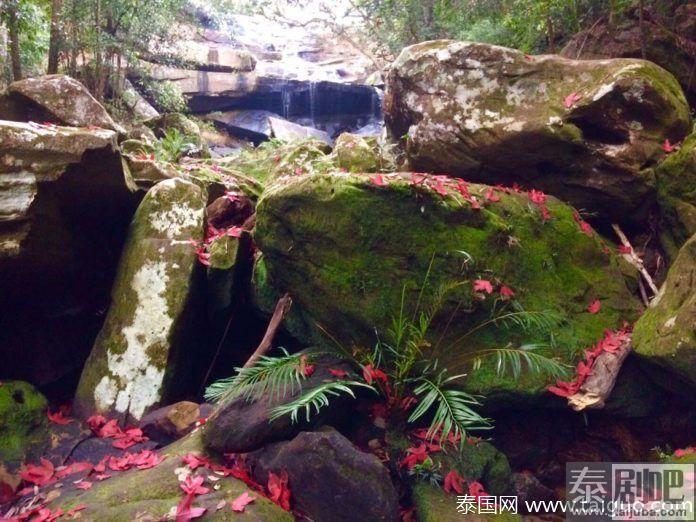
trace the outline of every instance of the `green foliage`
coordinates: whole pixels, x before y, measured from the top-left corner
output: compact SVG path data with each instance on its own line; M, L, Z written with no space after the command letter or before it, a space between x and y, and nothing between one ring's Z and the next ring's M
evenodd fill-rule
M167 81L152 81L147 83L146 88L150 95L153 102L157 109L163 112L179 112L184 113L187 109L187 102L180 88L174 83Z
M186 152L196 149L197 147L195 138L185 135L175 128L166 129L164 136L153 144L155 151L155 156L158 161L177 163Z

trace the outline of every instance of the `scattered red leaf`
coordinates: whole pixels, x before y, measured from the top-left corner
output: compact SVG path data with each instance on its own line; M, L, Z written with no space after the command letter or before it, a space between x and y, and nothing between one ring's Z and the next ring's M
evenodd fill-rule
M670 153L675 151L679 149L679 146L675 144L674 145L670 143L669 139L665 139L663 144L662 147L663 151L669 154Z
M75 514L80 511L87 509L87 505L85 504L78 504L66 512L66 516L73 518L75 518Z
M62 425L66 425L72 422L72 420L64 416L63 411L59 410L54 413L52 413L49 408L47 411L47 416L50 421L56 424Z
M76 484L76 488L78 489L85 490L91 489L93 483L88 481L81 481Z
M490 295L493 291L493 287L489 280L483 280L479 279L474 281L473 288L474 292L484 292Z
M272 472L269 472L267 487L269 494L269 499L286 511L290 511L290 505L291 493L288 487L288 476L287 471L283 470L278 476Z
M618 252L621 254L631 254L633 251L631 247L626 245L619 245L617 248Z
M572 92L564 98L564 105L566 109L570 109L571 108L581 99L582 99L582 95L581 95L576 92Z
M485 195L486 199L491 202L497 202L501 201L501 200L500 196L494 194L494 188L490 188L486 191Z
M370 182L377 186L385 186L389 184L387 183L382 175L378 174L379 175L370 176L369 178Z
M30 522L51 522L63 516L63 509L58 509L54 512L47 508L40 508L36 513L35 517L30 519Z
M400 461L399 466L404 467L411 470L414 466L423 462L428 458L428 448L425 443L421 443L419 446L407 448L407 455Z
M678 458L693 454L696 454L696 446L691 446L681 449L676 449L674 452L674 456Z
M476 481L469 483L469 495L475 497L484 496L488 496L488 494L480 483Z
M230 504L232 511L239 512L244 512L246 506L256 500L256 497L250 495L248 491L246 491L232 501L231 500Z
M53 478L54 472L54 466L48 459L42 458L40 459L41 465L28 464L20 471L20 477L27 482L37 485L39 487L50 483L56 479Z
M451 470L444 478L444 488L445 492L450 493L453 491L459 494L463 494L465 482L464 478L460 476L456 470Z
M189 474L181 484L180 482L180 488L188 495L201 495L206 494L210 492L209 488L203 486L204 481L206 477L200 476L193 477Z
M192 453L188 453L182 457L183 462L192 470L195 470L199 467L209 467L211 464L210 460L206 457L203 457Z
M107 421L105 417L101 415L91 415L86 421L91 430L96 434L99 430Z
M587 311L591 314L596 314L599 312L601 307L601 303L599 299L595 299L595 300L591 302L588 306Z
M329 373L334 376L341 379L346 377L347 373L346 371L338 369L328 369Z
M368 384L372 384L375 380L381 381L384 385L388 384L388 377L382 370L375 368L370 364L363 366L363 375L364 379Z
M502 285L499 291L501 296L505 298L511 298L515 296L515 292L511 289L508 287L504 285Z

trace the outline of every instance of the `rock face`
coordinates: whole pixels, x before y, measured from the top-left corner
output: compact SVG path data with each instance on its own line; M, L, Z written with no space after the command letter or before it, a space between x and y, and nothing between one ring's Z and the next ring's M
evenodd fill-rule
M653 367L661 368L666 376L656 382L678 393L685 393L692 398L696 384L696 236L693 236L682 248L670 270L663 287L651 306L634 326L633 343L635 351L642 359Z
M20 481L19 477L15 475L21 463L27 460L37 459L47 444L49 436L46 416L47 400L33 386L28 383L20 381L5 381L0 388L0 492L2 492L2 484L5 483L14 488Z
M645 48L645 58L661 66L675 76L680 83L692 105L696 104L696 84L693 77L695 63L694 46L696 46L696 5L692 2L684 2L673 11L669 9L644 8L644 27L640 26L638 9L621 25L612 27L604 21L593 25L591 29L583 31L574 36L561 52L562 56L574 59L641 58Z
M642 218L641 212L651 203L653 181L647 169L664 156L660 146L666 138L677 143L688 133L690 122L689 109L680 86L670 74L651 62L629 59L576 61L554 56L526 56L515 50L483 44L451 41L433 41L414 45L403 50L388 74L384 116L394 139L406 136L406 150L413 169L454 174L469 180L494 184L516 182L546 191L579 207L603 212L606 216L622 220Z
M671 153L655 170L655 174L658 191L658 200L663 220L663 229L662 244L673 259L676 255L680 247L692 236L696 233L696 134L691 134L681 145L678 151Z
M147 412L157 407L163 399L171 397L174 390L182 391L187 370L182 364L185 353L194 351L193 346L186 344L187 327L196 290L197 260L189 239L202 240L205 198L202 190L195 184L177 178L159 182L148 193L135 214L112 293L112 303L105 322L83 371L76 397L76 408L79 414L90 415L96 412L112 414L122 419L139 419Z
M95 126L120 132L124 132L123 128L114 121L104 108L89 92L80 82L68 76L62 75L49 75L44 77L30 78L12 83L8 88L8 93L0 102L0 111L4 118L16 121L35 121L39 122L48 121L54 123L80 127L86 127Z
M124 172L118 157L115 132L104 129L81 129L0 120L0 295L0 358L14 360L11 368L7 368L4 377L28 380L36 384L46 384L79 369L102 322L97 313L108 297L118 253L122 247L128 223L140 197Z
M270 411L274 408L297 398L301 391L298 388L284 397L269 393L254 401L248 401L243 396L233 400L213 413L206 423L203 436L207 446L219 453L243 453L256 450L267 443L289 438L296 434L301 430L310 428L319 424L325 419L325 415L316 415L311 418L311 423L303 422L304 418L300 415L300 422L292 423L289 415L269 422ZM328 379L335 380L329 372L330 368L351 371L350 366L330 358L323 358L318 360L313 374L303 384L304 393ZM340 413L340 408L331 408L331 411ZM341 400L337 398L335 405L340 404Z
M286 470L289 478L288 486L292 492L293 505L311 519L318 521L351 521L356 520L389 521L399 520L397 495L387 470L375 456L358 450L350 441L332 428L327 428L319 432L302 432L291 441L271 445L250 456L255 479L263 484L268 480L269 472L280 473Z
M464 185L448 178L406 174L364 176L344 174L330 174L282 178L267 188L257 206L256 242L263 253L267 284L291 293L295 307L306 315L309 326L318 323L346 346L374 347L376 330L383 336L399 312L403 287L407 288L404 303L417 303L419 289L428 278L425 291L432 299L443 286L462 282L445 300L430 332L435 341L444 330L446 335L429 353L452 371L469 368L470 350L536 341L535 334L495 328L470 334L465 345L454 341L490 317L492 301L506 299L499 295L502 284L513 290L515 303L528 311L551 311L568 320L556 335L558 350L546 353L567 360L602 337L605 328L614 328L637 316L638 304L625 285L614 255L604 248L599 237L567 206L550 197L544 204L550 218L545 222L537 203L543 195L499 191L480 185ZM511 391L537 393L544 384L528 376L518 380L497 378L491 369L471 373L467 385L484 393ZM472 281L478 279L491 281L491 295L472 291ZM588 305L597 298L602 307L594 314L588 312ZM466 201L459 190L469 195Z

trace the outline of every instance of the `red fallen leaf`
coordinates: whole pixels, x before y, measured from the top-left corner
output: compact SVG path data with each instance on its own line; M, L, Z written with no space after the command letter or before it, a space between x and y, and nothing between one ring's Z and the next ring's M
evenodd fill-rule
M15 494L14 489L8 484L6 482L0 481L0 505L11 502L15 498Z
M107 422L102 426L99 429L97 436L101 438L115 438L123 436L123 432L118 425L118 421L116 419L112 419Z
M54 471L54 465L48 460L44 458L40 458L41 464L40 466L32 464L27 464L20 473L20 477L24 480L40 487L49 483L53 477Z
M193 519L202 517L207 508L196 508L192 507L193 500L195 499L195 495L191 494L187 494L179 503L176 510L176 522L187 522Z
M529 200L538 205L542 205L546 203L547 199L547 195L544 192L532 189L528 194Z
M476 198L472 196L469 200L468 200L473 210L479 210L481 209L481 205L480 204Z
M365 381L369 384L376 380L382 381L385 386L388 382L388 378L386 374L382 370L374 368L371 364L363 366L363 376Z
M202 485L205 479L203 476L199 476L193 477L189 475L181 484L180 482L180 488L188 495L203 495L209 493L210 489Z
M618 252L621 254L631 254L633 251L631 247L629 246L623 245L619 245L617 248Z
M513 290L508 287L504 285L502 285L499 291L501 296L507 298L511 298L515 296L515 294Z
M287 471L283 470L278 476L272 472L269 472L267 487L269 494L269 499L286 511L290 511L290 505L291 493L288 487L288 476Z
M533 56L529 55L530 54L525 54L524 57L525 60L529 62L533 62L534 60Z
M207 423L207 418L201 418L197 420L195 425L197 426L195 427L199 427Z
M676 449L674 452L674 456L678 458L686 456L692 454L696 453L696 447L692 446L691 446L681 449Z
M564 105L566 109L570 109L571 108L581 99L582 99L582 95L581 95L576 92L572 92L564 98Z
M86 490L91 489L93 483L88 481L81 481L75 485L77 489Z
M133 455L132 460L133 465L142 470L151 468L155 467L167 458L164 456L162 456L151 450L144 450L139 453Z
M490 295L493 291L493 288L490 282L491 281L479 279L474 281L473 288L474 292L484 292Z
M519 193L523 192L523 189L515 182L514 182L511 187L514 192Z
M294 170L294 174L299 176L303 174L303 171L301 167L296 167Z
M547 221L551 219L551 215L548 209L545 205L540 205L540 209L542 216L543 221Z
M78 504L66 512L66 516L73 518L77 512L84 510L88 507L87 506L86 504Z
M383 176L378 174L379 175L371 176L369 178L370 182L378 186L385 186L389 184L384 180Z
M199 467L209 467L211 463L209 459L192 453L188 453L182 457L183 462L193 471Z
M590 314L596 314L600 311L601 305L601 304L600 300L596 299L589 304L587 310Z
M416 465L421 463L425 461L428 457L427 447L425 443L421 443L419 446L407 448L407 456L402 459L399 464L400 467L407 467L407 469L412 469Z
M469 495L476 497L483 496L488 496L488 494L480 483L476 481L470 483L469 488Z
M36 516L29 522L51 522L63 516L63 509L58 509L54 512L47 508L42 508L38 510Z
M308 360L306 355L302 355L300 358L300 373L306 377L310 377L314 373L315 369L315 365L307 362Z
M100 415L91 415L86 421L87 424L94 433L98 432L101 427L108 421L104 416Z
M346 377L347 373L346 371L338 369L328 369L329 373L334 376L341 379Z
M230 504L232 511L239 512L244 512L247 505L255 501L256 497L250 495L249 492L246 491L232 501Z
M672 145L668 139L665 139L664 144L663 142L662 148L664 152L669 153L673 152L679 148L678 145Z
M54 413L51 413L50 408L47 412L47 416L50 421L56 424L62 425L66 425L72 422L72 419L64 417L63 412L59 410Z
M230 237L240 238L242 235L244 231L243 227L239 226L230 226L226 231L226 235Z
M463 494L465 481L459 474L456 470L451 470L444 478L444 489L446 493L450 493L454 491L459 494Z
M112 477L112 475L104 473L100 474L98 474L93 477L98 481L101 481L106 480Z
M69 465L58 468L56 468L54 476L58 479L63 478L71 474L76 473L83 471L92 471L93 467L91 463L87 462L77 462Z
M444 197L448 194L445 183L440 179L436 179L438 178L432 180L431 184L431 188L440 195Z
M589 236L592 236L592 229L588 223L582 219L577 211L576 210L573 214L573 218L578 224L579 225L582 232Z
M494 188L490 188L486 191L485 195L486 199L491 202L497 202L501 201L501 200L500 196L494 194Z
M128 428L119 435L115 436L119 439L113 442L112 446L119 449L126 449L138 443L144 442L150 439L142 434L144 433L138 428L132 427Z

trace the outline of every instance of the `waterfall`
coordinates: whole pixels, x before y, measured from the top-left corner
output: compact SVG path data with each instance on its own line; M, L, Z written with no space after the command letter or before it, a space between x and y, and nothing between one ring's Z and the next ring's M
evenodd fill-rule
M309 81L309 101L310 115L312 126L315 126L316 116L316 110L317 88L317 84L313 81Z
M291 96L292 94L290 90L285 88L281 91L282 109L282 114L283 118L288 119L290 115L291 107Z

